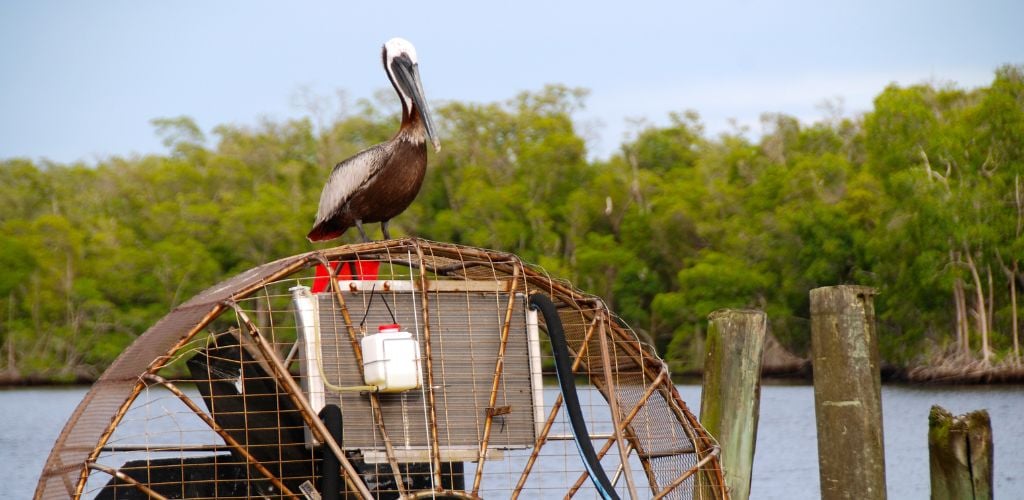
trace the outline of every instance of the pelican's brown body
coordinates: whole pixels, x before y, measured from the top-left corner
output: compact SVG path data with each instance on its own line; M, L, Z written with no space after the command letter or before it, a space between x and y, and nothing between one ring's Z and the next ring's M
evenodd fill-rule
M419 78L415 49L407 41L397 38L388 41L384 46L382 56L386 72L402 103L402 120L398 133L388 141L365 150L339 163L334 167L322 192L314 226L306 237L313 242L337 238L353 225L357 227L364 241L370 241L363 228L362 223L381 222L384 238L390 238L387 227L388 221L405 210L415 198L421 188L427 164L427 139L432 140L436 151L440 149L440 143L436 137Z
M337 174L344 175L346 168L353 168L355 162L370 161L379 164L377 171L368 177L341 206L337 207L321 221L319 213L317 221L307 237L310 241L323 241L339 237L348 229L354 226L358 219L361 223L386 222L404 211L413 201L421 188L425 176L427 161L427 147L422 123L414 113L415 118L408 123L404 121L398 133L390 141L376 145L336 165L331 178Z

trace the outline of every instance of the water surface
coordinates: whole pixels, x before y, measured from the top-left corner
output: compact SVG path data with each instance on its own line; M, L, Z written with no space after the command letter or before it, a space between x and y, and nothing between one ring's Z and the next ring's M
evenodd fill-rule
M1024 386L983 386L925 387L889 385L883 387L883 411L888 495L893 499L929 499L929 479L927 441L927 417L931 405L939 404L956 415L983 408L989 411L993 426L995 498L1016 498L1024 485L1024 454L1018 451L1024 440ZM766 385L763 389L751 495L755 499L819 499L816 431L814 417L813 387L806 385ZM86 387L61 387L57 388L21 388L0 390L0 463L6 464L7 479L0 485L1 498L30 498L45 460L64 423L86 392ZM695 413L699 411L700 387L696 385L679 385L680 392Z

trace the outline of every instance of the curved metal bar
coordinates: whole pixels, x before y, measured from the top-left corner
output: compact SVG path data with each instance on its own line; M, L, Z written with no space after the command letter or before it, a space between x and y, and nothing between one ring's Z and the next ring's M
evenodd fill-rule
M72 496L73 500L79 500L83 494L89 475L88 464L93 464L97 460L102 449L107 443L121 421L145 386L144 381L140 378L135 384L128 396L115 413L110 422L100 436L96 446L88 456L85 461L86 466L82 467L74 492ZM189 342L207 324L223 311L222 307L216 306L201 319L199 324L173 345L169 351L152 362L145 374L154 374L161 369L174 353ZM55 444L54 450L59 446Z
M83 494L89 475L88 464L94 463L126 413L145 385L140 378L129 392L125 400L114 414L109 423L101 433L94 449L87 455L80 470L78 480L71 495L72 499L79 500ZM155 374L165 365L178 350L189 342L212 321L224 311L222 305L210 302L211 309L184 335L162 355L153 360L143 374ZM253 293L269 281L290 274L307 265L309 258L308 254L294 257L291 263L245 288L240 289L231 295L235 297L245 297ZM59 461L58 454L64 446L68 431L87 409L84 400L75 411L59 437L44 467L48 467L52 459ZM43 493L43 482L46 478L45 471L37 487L36 497ZM196 305L191 300L180 307ZM97 383L104 381L102 377Z

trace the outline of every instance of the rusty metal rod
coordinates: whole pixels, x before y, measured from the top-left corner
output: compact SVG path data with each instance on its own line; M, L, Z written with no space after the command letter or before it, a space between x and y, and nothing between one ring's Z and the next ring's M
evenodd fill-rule
M618 406L618 398L615 388L611 354L608 342L608 334L605 328L606 320L606 314L598 314L602 319L599 324L599 337L606 387L612 420L616 435L615 440L618 446L620 455L620 462L623 466L628 490L632 499L638 498L631 470L628 464L628 455L623 434L624 426L620 427L621 417Z
M440 454L437 415L434 389L432 352L430 335L429 298L426 276L424 272L425 258L422 247L416 243L415 248L417 255L419 275L419 282L422 298L423 330L426 364L428 408L429 412L431 440L431 466L433 475L434 489L438 491L442 490ZM412 272L410 267L410 280Z
M563 403L563 396L559 393L554 402L540 433L536 439L530 456L513 491L511 499L516 500L520 494L530 473L539 455L543 445L548 441L548 436L558 413ZM585 335L572 366L572 373L576 371L582 363L583 358L588 346L589 341L597 326L597 317L595 316Z
M245 446L240 443L229 433L224 429L209 415L171 382L156 374L145 374L144 379L158 384L169 390L191 410L198 417L223 439L225 443L241 455L259 472L284 494L297 499L298 497L278 478L253 456L249 453Z
M157 445L135 444L107 446L102 447L102 451L110 453L139 452L155 453L168 452L222 452L231 448L220 445Z
M332 268L328 259L321 254L314 255L325 268L329 274L333 294L339 306L343 318L347 327L347 331L358 366L362 368L362 357L361 348L355 332L347 305L340 288L337 278L336 270Z
M719 445L703 428L696 416L691 413L674 385L666 384L658 388L659 392L665 400L667 406L675 415L678 422L692 444L698 456L706 452L711 452L713 456L718 456ZM724 477L720 467L712 467L709 472L715 475L714 480L715 484L722 485L720 493L724 493ZM663 369L667 369L665 363L661 362ZM648 461L641 457L647 467ZM654 476L649 473L650 478Z
M518 284L519 270L518 266L514 266L512 277L509 283L507 293L509 295L502 328L500 335L500 340L487 408L490 410L494 408L497 400L497 395L504 367L504 360L508 339L513 309L515 302L515 291ZM484 467L491 429L493 422L493 411L488 411L485 418L483 435L480 446L472 491L472 495L478 495Z
M119 471L119 470L96 463L90 463L86 466L88 468L100 471L115 477L120 480L134 487L151 498L157 500L167 500L167 498L131 477Z
M659 493L654 496L651 500L659 500L667 495L691 476L700 470L701 467L705 465L719 455L719 448L713 448L711 452L702 459L690 469L681 475L668 485Z
M259 330L251 321L237 303L229 300L224 303L233 309L241 322L245 325L248 332L262 355L270 364L277 381L283 384L285 391L294 404L300 409L299 413L318 439L330 448L337 457L345 473L346 481L367 500L373 499L372 495L338 444L333 438L303 393L301 388L267 344Z
M624 467L621 462L617 469L615 474L611 480L612 485L615 486L623 473ZM627 442L627 455L632 452L633 448L633 442Z
M626 427L627 437L627 443L634 449L638 450L636 457L640 462L644 473L649 484L654 485L658 484L658 478L651 464L651 459L659 456L658 454L643 450L641 444L631 428ZM595 380L595 385L599 391L603 391L604 389L599 380ZM693 446L689 446L684 453L694 453L697 448ZM657 487L652 487L652 491L656 491ZM663 384L660 389L669 384ZM674 450L673 453L665 453L668 455L674 454Z
M356 333L337 276L337 271L331 267L328 260L320 254L316 255L329 274L331 286L334 296L338 303L348 331L350 341L363 382L365 384L365 377L361 368L363 367L361 345L357 339ZM384 442L386 455L399 492L400 497L406 494L394 448L385 427L379 396L374 392L368 392L371 408L371 412L374 416L375 422Z
M654 380L647 388L639 400L621 422L616 425L616 432L609 438L598 452L597 456L599 460L605 456L613 444L618 441L619 433L632 423L632 421L668 375L668 370L663 370L657 379ZM578 478L566 496L571 498L584 483L588 477L586 473L582 473Z

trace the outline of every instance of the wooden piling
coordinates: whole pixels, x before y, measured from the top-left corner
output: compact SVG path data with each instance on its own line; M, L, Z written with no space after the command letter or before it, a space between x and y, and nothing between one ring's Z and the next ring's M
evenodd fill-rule
M928 436L931 485L931 499L936 500L989 500L993 498L993 451L990 419L987 410L980 410L955 417L940 406L933 404L929 416L929 427Z
M825 499L886 499L886 493L878 342L875 324L873 301L874 290L868 287L844 285L813 289L810 293L812 340L812 354L821 497Z
M700 413L700 421L710 434L717 439L721 447L721 461L731 499L745 500L749 497L759 409L761 365L766 333L766 313L754 310L727 310L716 311L709 315L709 326L707 338Z

